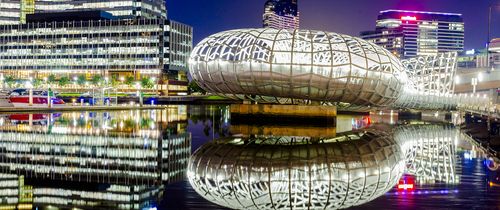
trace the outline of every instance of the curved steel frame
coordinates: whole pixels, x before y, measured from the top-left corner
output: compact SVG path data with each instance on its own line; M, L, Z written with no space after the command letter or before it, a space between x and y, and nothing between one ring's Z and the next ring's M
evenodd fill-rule
M400 61L388 51L374 44L358 38L329 32L306 30L246 29L221 32L213 35L200 42L193 50L190 60L190 73L200 86L210 92L221 94L230 94L232 97L271 102L295 102L292 100L307 101L335 101L367 106L385 106L391 104L399 97L404 81L403 67Z
M235 209L336 209L359 205L370 201L382 195L391 189L401 177L404 169L404 159L399 146L393 141L389 135L379 131L372 130L367 132L351 133L347 135L330 139L302 139L295 137L286 137L278 138L274 137L254 139L246 142L240 139L229 139L216 141L205 144L194 153L190 160L188 168L188 179L195 190L204 198L219 205Z
M190 58L190 72L193 79L199 83L202 88L210 92L235 98L262 102L307 104L313 101L320 101L327 105L336 105L341 109L358 109L389 106L400 108L431 109L448 110L463 106L480 106L488 103L490 99L453 95L454 85L453 81L457 66L455 53L444 53L433 56L424 56L401 61L389 52L381 47L361 39L336 33L310 30L244 29L217 33L204 39L194 48Z

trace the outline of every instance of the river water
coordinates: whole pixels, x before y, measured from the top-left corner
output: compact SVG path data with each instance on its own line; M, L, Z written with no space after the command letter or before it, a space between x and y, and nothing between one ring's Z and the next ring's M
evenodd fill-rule
M232 119L228 106L176 105L160 109L101 112L25 113L0 114L0 209L228 209L335 209L339 208L370 209L500 209L500 186L498 162L462 133L455 124L462 122L456 114L448 121L443 113L434 113L415 118L399 117L395 112L382 112L369 115L340 115L332 122L316 122L278 118L256 119Z

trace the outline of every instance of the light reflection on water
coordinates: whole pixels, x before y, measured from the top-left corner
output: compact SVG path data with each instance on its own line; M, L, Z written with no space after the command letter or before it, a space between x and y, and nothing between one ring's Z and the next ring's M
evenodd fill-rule
M398 175L395 186L374 193L366 202L336 203L338 207L348 207L372 209L389 208L458 208L462 207L485 208L499 205L498 174L487 169L486 164L495 169L494 161L484 161L487 155L473 145L452 125L444 124L444 116L422 115L425 122L413 119L399 119L397 115L389 112L377 113L370 116L338 116L334 125L316 125L301 123L260 122L251 124L239 123L231 124L231 116L226 106L172 106L167 109L138 111L40 113L1 114L0 121L0 206L4 207L57 206L61 207L142 209L155 207L159 209L220 208L230 199L217 200L217 195L210 199L221 206L211 203L194 191L185 177L189 159L197 149L220 139L228 139L235 135L239 138L292 137L297 140L303 137L310 140L345 137L346 133L364 133L366 128L387 132L395 136L394 144L399 146L405 163L403 180ZM398 190L396 186L412 182L414 189ZM352 199L361 194L337 190ZM260 199L262 209L271 207L266 199ZM237 154L227 153L227 160L239 159ZM347 154L324 156L336 159L345 158ZM314 202L316 208L325 208L321 202ZM282 148L271 148L270 151L287 151ZM353 179L352 184L367 184ZM304 207L314 203L306 202L300 204ZM443 207L443 199L451 204ZM331 184L331 178L321 178ZM253 183L263 186L256 178ZM365 170L363 174L368 175L372 172ZM377 148L372 141L371 149ZM252 209L255 205L245 206ZM335 144L333 147L344 148ZM288 201L285 196L281 201Z

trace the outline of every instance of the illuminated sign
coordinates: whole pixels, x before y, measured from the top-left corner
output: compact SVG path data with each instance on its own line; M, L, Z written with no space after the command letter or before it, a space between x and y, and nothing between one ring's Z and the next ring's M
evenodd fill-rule
M468 50L466 51L466 55L474 55L475 53L475 49L471 49L473 50Z
M399 189L407 190L414 189L414 185L412 184L398 184L397 188L398 186L398 190Z
M414 16L403 16L402 15L401 20L411 21L415 21L418 19Z
M397 185L397 189L399 190L408 191L413 191L415 186L414 185L415 181L415 177L411 175L406 174L402 176Z

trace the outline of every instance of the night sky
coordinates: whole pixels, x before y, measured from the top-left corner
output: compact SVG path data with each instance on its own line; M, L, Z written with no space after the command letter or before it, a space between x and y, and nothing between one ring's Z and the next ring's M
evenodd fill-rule
M390 9L420 10L425 11L457 13L463 14L465 25L465 49L484 48L487 39L488 11L488 5L495 3L500 4L500 0L298 0L302 29L309 29L324 30L358 36L360 31L371 30L375 29L375 22L379 11ZM266 0L167 0L167 5L169 18L191 25L194 29L194 45L205 37L224 30L255 27L262 27L262 20L263 6ZM500 6L493 12L492 25L492 37L500 37Z

